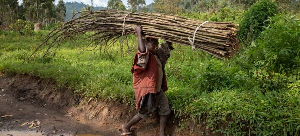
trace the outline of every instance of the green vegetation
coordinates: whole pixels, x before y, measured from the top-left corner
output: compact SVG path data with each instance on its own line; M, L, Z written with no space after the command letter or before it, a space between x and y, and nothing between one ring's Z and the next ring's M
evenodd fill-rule
M254 65L258 68L263 69L266 71L270 71L280 73L284 73L288 75L297 74L300 62L300 48L299 44L300 40L299 36L300 36L299 32L300 28L299 24L299 20L297 20L293 17L282 15L278 15L268 20L272 24L267 27L265 31L261 33L261 36L254 42L251 45L247 50L245 56L246 62L250 67Z
M258 36L264 29L264 27L268 26L268 19L278 13L278 9L276 3L275 3L270 0L261 0L256 3L246 12L245 13L244 17L241 22L240 25L239 37L241 41L242 41L246 44L252 43L250 42L254 40L258 37Z
M146 4L145 0L127 0L127 2L130 6L131 11L136 12L136 11L141 9L141 7L146 5ZM110 0L108 1L112 1L114 0Z
M59 21L63 22L66 14L66 8L64 4L63 0L59 1L58 5L54 5L54 0L23 0L20 4L18 0L0 0L0 26L5 28L12 24L16 23L19 20L24 20L29 21L33 23L41 23L46 26L55 23Z
M201 20L220 21L233 21L240 24L240 34L242 42L246 43L236 56L226 61L220 60L200 51L192 51L190 46L174 45L175 49L171 53L171 57L166 65L166 69L169 89L167 93L172 109L178 117L185 119L193 119L196 123L205 122L206 126L216 132L220 132L226 135L261 135L265 136L300 135L300 35L300 14L292 15L282 13L273 2L266 0L259 1L247 10L243 9L253 4L255 0L249 1L235 1L240 4L229 3L229 5L222 3L213 4L206 6L209 11L191 12L197 8L190 5L197 5L201 7L201 3L186 5L191 10L182 10L179 15ZM122 57L120 49L120 39L110 46L103 46L101 51L93 46L87 46L91 42L84 36L75 37L76 41L68 40L62 43L55 53L42 58L44 48L35 57L31 58L29 56L49 31L45 30L37 33L26 34L19 24L25 25L19 21L15 25L15 31L0 31L0 71L37 76L56 80L59 85L71 88L88 98L90 97L105 100L119 101L134 106L134 97L132 89L131 64L136 48L136 36L128 37L128 54ZM239 5L243 4L242 8L235 8L231 5ZM277 4L280 10L282 4ZM158 0L157 2L165 2L162 0ZM202 1L202 5L208 4Z
M109 0L108 2L107 9L113 9L122 10L126 10L126 9L122 1L120 0Z
M18 32L22 35L25 35L23 34L28 35L33 34L34 27L33 29L33 23L29 22L30 21L26 21L19 19L15 22L17 23L11 24L10 29L11 30L17 32Z
M22 36L17 33L11 32L2 32L1 37L1 42L5 44L0 44L1 50L1 55L0 53L1 60L0 69L9 72L14 72L23 74L27 73L45 78L54 78L60 85L74 88L79 92L83 92L88 97L101 97L105 96L106 99L110 99L119 100L128 98L132 99L133 97L131 86L131 77L130 68L132 55L121 58L119 53L117 46L113 48L105 48L101 54L98 50L88 51L93 49L95 47L86 48L87 43L83 40L77 41L79 46L77 47L71 46L75 43L69 41L63 44L61 49L58 50L55 57L46 56L45 58L37 57L30 61L24 61L32 52L35 46L42 41L46 33L47 32L41 32L32 36Z
M231 21L235 23L239 23L243 15L244 10L236 8L227 7L223 7L225 8L222 8L218 11L209 12L193 13L180 13L177 15L194 19L202 20L213 21L220 22L227 21Z

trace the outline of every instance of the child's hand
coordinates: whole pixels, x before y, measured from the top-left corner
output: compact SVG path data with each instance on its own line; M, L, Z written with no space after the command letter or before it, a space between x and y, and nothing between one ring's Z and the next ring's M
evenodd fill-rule
M137 35L141 35L142 33L142 26L141 25L137 25L135 30L137 34Z

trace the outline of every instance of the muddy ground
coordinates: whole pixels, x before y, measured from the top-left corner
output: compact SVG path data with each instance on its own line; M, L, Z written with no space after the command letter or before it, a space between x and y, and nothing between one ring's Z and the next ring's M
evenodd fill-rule
M120 136L119 127L136 114L136 112L133 106L128 106L119 102L106 102L99 100L87 100L79 96L74 95L72 89L64 88L58 88L54 80L48 79L43 79L26 75L11 75L0 73L0 134L5 136L11 133L17 135L24 134L28 131L37 135L85 135L114 136ZM168 121L167 134L170 135L211 135L209 131L203 126L198 126L188 123L183 128L178 125L178 120L172 115ZM134 128L137 136L157 136L159 129L159 125L157 116L153 116L139 122Z

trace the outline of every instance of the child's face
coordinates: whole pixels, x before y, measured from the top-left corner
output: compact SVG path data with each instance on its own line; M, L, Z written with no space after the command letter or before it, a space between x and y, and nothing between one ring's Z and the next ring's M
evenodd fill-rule
M151 41L147 41L146 40L145 45L149 52L150 51L152 53L156 53L156 52L158 48L158 40L153 40Z

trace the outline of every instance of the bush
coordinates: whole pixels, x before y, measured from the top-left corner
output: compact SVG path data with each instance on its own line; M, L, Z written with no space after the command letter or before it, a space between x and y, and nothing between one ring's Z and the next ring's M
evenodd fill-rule
M11 30L17 32L18 32L22 35L33 34L34 27L33 23L29 22L30 21L26 21L19 19L15 22L17 23L12 24L10 27Z
M180 16L182 16L188 18L199 20L209 20L209 18L211 15L212 14L208 12L198 13L183 13L181 12L177 14Z
M251 6L249 10L245 12L244 17L241 22L240 25L238 36L240 39L244 44L248 44L252 42L251 41L255 40L264 29L269 23L267 20L271 17L278 13L278 9L276 3L275 3L270 0L260 0Z
M295 17L296 18L300 19L300 12L296 14Z
M248 85L252 86L251 80L247 74L239 69L238 66L228 64L221 61L209 61L206 66L205 71L201 74L199 83L201 90L205 90L207 92L211 92L217 90L219 91L224 89L243 88L247 89L252 88ZM243 84L240 83L242 82Z
M256 68L264 69L270 72L284 73L291 74L296 72L300 65L300 35L300 22L291 17L287 15L277 15L269 20L271 23L261 35L261 37L254 42L247 52L246 57L247 55L247 60L249 64L254 64Z
M194 12L190 13L178 13L179 16L181 16L185 17L199 20L206 21L206 20L219 22L230 21L237 23L238 23L242 15L243 11L243 10L236 8L224 7L217 12L213 11L214 12L202 12L198 13Z
M225 7L221 9L217 12L212 14L210 18L208 19L211 21L215 21L219 22L228 21L238 22L243 12L241 10L233 9L229 7Z

